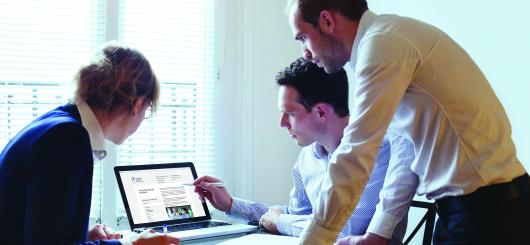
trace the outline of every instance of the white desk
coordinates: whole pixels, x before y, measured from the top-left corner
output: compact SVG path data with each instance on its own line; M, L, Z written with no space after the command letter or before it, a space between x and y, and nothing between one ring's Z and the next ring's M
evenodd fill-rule
M222 236L207 238L198 239L185 241L183 241L179 244L185 245L198 244L205 245L209 245L218 244L218 243L232 239L243 236L249 234L247 233L241 233L237 234L234 234Z
M251 233L236 233L238 234L234 234L212 237L208 238L194 239L195 240L182 241L180 244L186 245L191 244L201 244L208 245L215 244L232 239L250 234ZM231 218L227 216L223 213L214 209L213 208L209 206L210 214L211 212L212 219L216 219L226 221L233 223L239 223L243 222L242 220L234 219ZM123 230L119 233L124 234L129 234L132 232L129 230ZM259 233L263 232L261 229L259 230L252 233Z

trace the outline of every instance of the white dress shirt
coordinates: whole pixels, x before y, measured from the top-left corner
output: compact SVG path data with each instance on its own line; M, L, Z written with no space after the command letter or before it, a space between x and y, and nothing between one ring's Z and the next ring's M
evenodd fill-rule
M350 121L340 145L332 157L328 171L330 178L323 182L322 194L314 214L314 220L302 235L302 243L307 244L324 244L333 242L356 203L373 166L379 143L386 132L402 136L413 142L416 157L410 167L419 180L416 193L434 200L449 196L458 196L470 193L482 186L510 181L526 172L516 156L515 147L511 138L511 128L505 111L485 77L467 53L453 40L437 28L413 19L392 15L376 15L368 10L362 16L353 45L350 62L353 69L356 85Z

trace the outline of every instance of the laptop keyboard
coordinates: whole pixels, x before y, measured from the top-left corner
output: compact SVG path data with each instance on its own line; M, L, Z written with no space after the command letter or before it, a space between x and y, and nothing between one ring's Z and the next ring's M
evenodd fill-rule
M207 228L221 226L230 225L229 223L213 221L203 221L201 222L196 222L183 224L169 225L167 226L167 230L168 232L172 232L197 229L203 228ZM156 231L156 232L163 233L163 228L161 227L156 227L152 229Z

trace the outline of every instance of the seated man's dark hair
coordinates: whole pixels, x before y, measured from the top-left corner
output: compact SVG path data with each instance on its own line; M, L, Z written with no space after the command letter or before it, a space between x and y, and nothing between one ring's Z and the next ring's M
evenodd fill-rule
M326 103L332 106L336 114L340 117L344 117L349 115L348 102L348 79L345 71L342 67L337 73L329 74L315 64L302 58L299 58L277 75L276 80L278 85L283 86L289 86L295 89L300 95L300 103L305 107L308 112L318 103Z

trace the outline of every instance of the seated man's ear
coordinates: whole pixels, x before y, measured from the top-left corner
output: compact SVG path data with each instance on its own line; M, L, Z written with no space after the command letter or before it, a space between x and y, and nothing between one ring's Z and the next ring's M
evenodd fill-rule
M332 110L331 106L327 105L329 104L322 103L318 103L313 107L313 111L317 113L318 117L324 119L328 116L328 113L330 113L330 109Z

